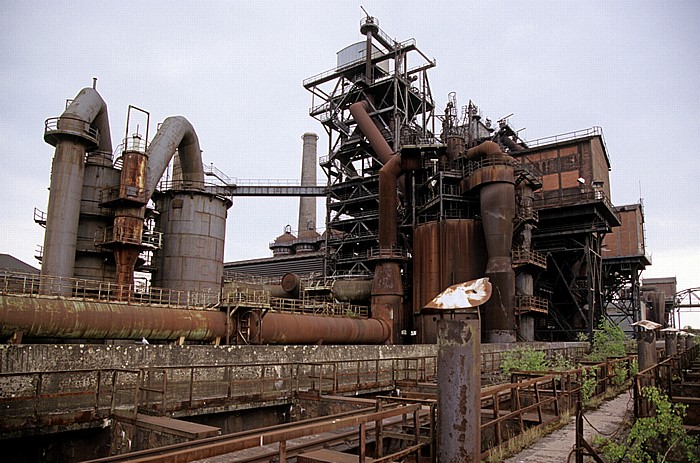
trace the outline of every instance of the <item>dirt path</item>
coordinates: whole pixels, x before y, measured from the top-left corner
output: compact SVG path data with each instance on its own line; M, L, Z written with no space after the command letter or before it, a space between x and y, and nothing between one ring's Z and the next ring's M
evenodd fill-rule
M508 463L565 463L575 444L575 422L573 418L566 426L540 439L528 448L504 461ZM615 398L602 404L597 410L588 411L584 415L591 424L584 419L584 437L590 443L593 435L600 434L592 428L591 423L600 433L609 434L615 431L625 419L625 415L632 412L633 403L629 392L624 392ZM575 457L572 455L569 461L573 462Z

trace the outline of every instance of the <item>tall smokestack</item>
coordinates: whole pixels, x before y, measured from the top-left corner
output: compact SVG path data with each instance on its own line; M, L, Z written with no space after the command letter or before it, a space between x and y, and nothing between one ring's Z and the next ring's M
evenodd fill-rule
M307 132L302 135L303 144L301 176L301 186L316 186L317 179L316 174L317 144L318 137L316 133ZM298 232L306 230L312 225L315 230L316 216L316 197L300 197L299 208L299 215Z

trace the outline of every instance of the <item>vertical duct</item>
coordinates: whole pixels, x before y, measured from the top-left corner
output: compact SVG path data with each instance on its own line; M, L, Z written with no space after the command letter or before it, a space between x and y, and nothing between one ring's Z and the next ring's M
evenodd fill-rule
M307 132L302 135L303 142L301 176L301 186L316 186L317 179L316 174L317 144L318 136L314 133ZM316 221L316 197L300 197L299 202L298 233L315 227Z
M52 169L42 264L42 275L49 275L70 278L74 276L75 260L86 153L96 149L102 152L112 153L111 138L106 104L94 88L83 88L59 118L53 118L46 121L44 139L56 148L52 164Z
M479 186L480 206L488 257L485 275L489 278L493 286L493 294L482 310L483 334L486 343L516 342L514 302L515 292L515 276L512 266L511 252L513 233L513 222L515 214L515 200L514 171L511 157L501 152L499 145L491 141L487 141L468 150L466 154L467 159L472 161L485 160L463 183L463 192Z
M384 164L379 173L379 252L372 286L371 305L372 317L382 321L392 328L390 340L396 341L402 322L402 309L403 287L401 279L400 262L401 256L395 253L397 241L397 231L398 179L404 171L400 154L394 155L393 151L372 120L368 113L369 104L366 100L350 105L349 109L358 126L369 142L378 157Z

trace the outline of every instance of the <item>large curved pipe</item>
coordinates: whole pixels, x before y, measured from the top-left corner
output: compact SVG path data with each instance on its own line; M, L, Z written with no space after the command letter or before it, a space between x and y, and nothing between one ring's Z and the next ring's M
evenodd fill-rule
M170 161L177 150L183 175L183 182L189 186L198 189L204 189L204 177L200 147L197 135L191 123L185 118L181 116L170 116L162 123L148 150L148 162L146 176L147 197L150 198Z
M391 334L390 324L383 320L373 319L362 319L279 313L269 312L260 320L258 312L250 312L252 319L250 325L251 329L250 338L254 343L273 344L381 344L388 340Z
M175 340L183 336L187 340L210 341L226 336L226 313L215 311L176 309L144 305L133 305L121 303L94 302L46 298L0 295L0 336L6 337L18 332L29 338L115 339L124 339Z
M55 127L50 127L47 120L47 128L44 139L56 148L52 163L52 169L42 261L42 274L70 278L74 276L75 261L86 152L95 148L106 153L111 157L112 148L107 109L105 102L94 88L86 88L81 90L56 123ZM93 125L98 129L97 138L91 130Z
M93 126L98 129L99 133L98 151L112 154L112 145L107 106L103 99L94 88L87 87L81 90L75 98L60 117L76 118L89 123Z
M382 321L391 327L390 337L395 340L395 333L399 331L403 322L402 309L403 286L401 281L400 264L391 253L397 244L398 224L398 215L397 211L399 178L404 172L400 154L395 155L384 137L374 123L368 113L369 104L366 100L351 105L350 110L358 126L367 139L384 166L379 170L379 236L380 256L385 253L388 258L380 260L375 267L372 288L371 310L372 317Z

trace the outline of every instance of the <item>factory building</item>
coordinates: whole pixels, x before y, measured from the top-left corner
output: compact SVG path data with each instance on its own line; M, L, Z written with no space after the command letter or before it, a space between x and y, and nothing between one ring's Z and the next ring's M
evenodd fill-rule
M487 352L499 352L518 342L572 342L581 333L590 336L600 320L607 317L629 324L645 318L672 325L673 289L668 281L639 281L647 265L642 204L614 206L610 196L610 158L600 126L536 140L523 140L506 118L492 122L473 101L459 103L456 94L433 96L428 76L436 66L412 39L397 42L382 31L375 17L366 16L359 27L365 39L338 52L335 67L302 82L312 97L309 114L325 132L326 146L318 146L319 137L310 131L301 137L302 170L299 185L252 185L240 183L204 163L195 128L182 116L165 118L151 139L149 113L131 105L127 112L126 135L114 149L106 105L94 85L80 91L60 116L46 120L44 140L55 148L47 212L35 215L45 229L40 275L4 270L0 310L0 337L11 345L2 351L2 373L28 374L43 368L18 361L34 358L24 345L35 343L58 346L79 342L81 352L92 348L93 359L81 357L79 369L109 371L111 380L101 373L92 383L96 391L110 381L111 414L133 386L142 400L119 425L137 427L139 409L169 411L171 417L236 412L262 426L302 414L283 399L264 401L265 385L256 400L207 408L196 400L194 364L213 369L216 363L229 381L245 379L244 362L255 368L278 355L276 370L261 370L275 390L288 390L306 363L352 362L385 356L396 374L401 356L412 359L415 371L435 352L440 315L424 309L450 286L486 277L493 289L490 298L480 306L480 339ZM235 196L299 196L300 202L297 226L280 224L281 235L271 238L270 255L247 261L223 263L227 213ZM109 427L115 420L96 403L94 414L51 423L38 417L6 419L3 431L16 438L94 427L98 417ZM189 374L189 403L169 408L166 398L167 382L183 380ZM326 224L316 224L316 197L325 197ZM382 392L379 368L374 379L357 382L376 385L361 390ZM457 321L473 319L473 310L455 310L450 316ZM122 346L131 363L105 359ZM137 116L148 121L142 134L131 121ZM60 356L57 349L44 346L41 355ZM136 342L144 357L134 365ZM317 162L327 178L316 180ZM237 354L235 361L226 357L224 349Z

